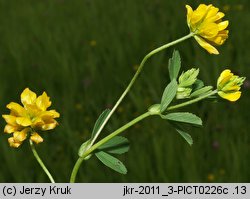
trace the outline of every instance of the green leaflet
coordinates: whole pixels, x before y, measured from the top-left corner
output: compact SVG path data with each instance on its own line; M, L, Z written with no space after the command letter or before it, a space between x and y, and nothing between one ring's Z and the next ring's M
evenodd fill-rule
M109 109L107 109L103 111L95 123L92 133L91 138L92 140L99 129L101 125L102 125L104 121L107 117L111 110Z
M102 151L95 153L96 156L103 164L117 172L122 174L126 174L127 172L127 170L125 166L121 161L107 153Z
M176 128L176 130L187 142L190 146L193 144L193 140L190 134L189 134L182 130L178 128Z
M175 49L172 56L173 57L169 59L168 67L169 71L170 80L172 81L173 79L177 79L178 75L181 65L181 60L179 52L176 50Z
M101 146L97 148L98 150L105 151L109 153L120 154L122 154L128 151L129 149L129 142L127 138L120 136L116 136L114 137L107 142Z
M162 96L161 103L160 107L161 113L165 111L170 103L171 103L175 96L177 91L177 87L178 87L176 79L173 79L167 86L164 91Z
M206 86L197 90L192 93L191 93L190 97L199 97L200 96L208 93L211 92L211 91L213 87L211 86Z
M185 112L178 112L174 113L170 113L166 115L161 115L162 118L165 119L177 122L189 123L190 124L202 126L202 120L197 116L191 113Z

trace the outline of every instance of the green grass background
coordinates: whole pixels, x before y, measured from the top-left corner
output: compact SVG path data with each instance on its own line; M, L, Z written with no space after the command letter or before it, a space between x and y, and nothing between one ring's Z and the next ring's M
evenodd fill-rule
M241 99L235 103L224 101L219 103L201 102L184 109L192 111L204 119L204 128L192 129L191 133L195 143L191 148L166 122L157 117L149 118L128 130L123 134L131 140L131 149L128 153L119 157L127 166L128 174L124 176L114 172L93 158L83 164L77 178L78 182L225 182L250 182L250 176L249 91L250 65L249 51L250 43L250 5L248 0L229 0L211 1L191 0L187 1L149 0L21 0L0 0L0 108L1 114L7 114L6 104L12 101L20 102L20 93L27 87L39 94L46 90L52 101L52 107L60 112L59 126L54 131L41 133L45 141L36 148L58 182L67 182L76 159L79 146L89 137L95 121L99 114L107 107L112 107L132 77L138 64L146 53L159 46L189 33L186 23L186 14L185 3L195 7L201 3L213 3L226 13L226 17L230 22L230 37L223 46L219 48L220 56L210 55L198 45L193 38L156 55L147 62L144 70L129 94L113 116L103 134L108 134L136 116L144 112L151 104L159 102L163 90L169 81L167 67L168 60L174 48L180 51L182 58L182 71L194 66L200 68L200 77L207 84L216 85L216 81L221 71L228 67L238 74L247 77ZM0 133L0 182L48 182L47 176L43 173L31 152L27 141L18 149L9 148L7 141L9 135ZM2 118L0 124L2 133L5 124Z

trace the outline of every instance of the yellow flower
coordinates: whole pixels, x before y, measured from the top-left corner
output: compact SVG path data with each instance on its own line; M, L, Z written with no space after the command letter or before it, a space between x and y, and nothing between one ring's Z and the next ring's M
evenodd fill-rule
M240 88L243 83L245 79L245 77L240 77L236 75L234 75L229 69L225 69L220 75L217 81L217 85L218 95L221 97L230 101L236 101L240 98L241 94Z
M54 110L46 110L51 106L51 102L45 91L42 95L38 96L27 87L21 94L21 101L23 106L17 103L12 102L7 105L7 108L11 110L9 115L2 115L6 122L7 123L4 129L5 134L6 133L14 135L8 139L10 146L15 148L19 147L26 138L29 137L29 139L38 144L39 143L43 142L43 138L35 131L39 130L44 131L54 129L58 124L55 118L59 118L60 114Z
M201 46L205 49L211 54L219 54L218 50L213 46L222 45L228 37L229 30L225 30L227 27L229 23L228 21L222 21L222 17L223 18L225 14L221 12L219 12L219 9L210 4L211 5L200 4L197 9L193 11L193 9L188 5L186 5L187 11L187 22L190 30L194 35L194 37L199 44Z

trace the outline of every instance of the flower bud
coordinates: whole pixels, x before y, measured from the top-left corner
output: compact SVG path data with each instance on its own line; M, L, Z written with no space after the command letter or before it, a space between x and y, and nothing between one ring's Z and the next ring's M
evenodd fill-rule
M181 74L179 78L179 87L185 87L192 86L197 79L197 77L199 73L199 69L198 69L193 68Z
M187 71L182 73L179 78L179 82L176 97L178 99L184 99L189 97L192 91L192 87L195 82L197 81L197 77L199 73L199 69L191 68L193 69L191 69Z

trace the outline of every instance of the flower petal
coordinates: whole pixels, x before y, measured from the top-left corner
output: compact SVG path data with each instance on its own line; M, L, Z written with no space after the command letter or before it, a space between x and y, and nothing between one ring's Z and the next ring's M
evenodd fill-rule
M16 126L17 125L16 120L16 116L10 115L2 115L2 116L5 120L7 124L9 124L13 126Z
M44 93L36 99L36 103L37 107L41 109L43 111L44 111L49 107L51 106L51 102L49 97L47 96L46 92L42 92Z
M18 116L25 116L26 112L26 111L22 106L17 103L13 102L9 103L6 107L11 110L11 115Z
M7 124L6 126L5 124L4 132L9 134L19 130L19 127L18 126L14 126Z
M206 15L208 11L209 8L210 7L204 4L200 4L198 7L193 13L190 20L191 25L194 25L200 22Z
M13 137L15 142L19 142L19 143L24 141L27 137L27 134L29 130L30 129L26 128L21 131L17 131L13 133Z
M213 6L210 6L210 8L206 16L207 19L212 18L217 15L217 14L219 10L219 9Z
M8 138L8 140L10 147L17 148L23 143L21 142L15 142L14 138L13 137L9 137L11 138Z
M42 141L43 143L43 138L37 133L33 133L30 137L31 140L37 144L41 143Z
M221 91L219 91L218 94L220 96L223 98L233 102L238 100L240 98L241 94L241 92L239 91L231 93L225 93Z
M38 116L42 118L42 120L49 120L53 118L59 118L60 116L60 115L57 111L53 110L49 110L51 111L45 111L43 112Z
M24 127L30 126L32 124L31 120L27 117L17 117L16 119L16 123Z
M193 13L193 9L188 5L186 5L187 13L187 20L188 26L190 24L190 20Z
M36 97L36 93L32 92L29 88L27 88L22 92L21 97L21 101L24 106L28 104L33 104L35 102L37 95Z
M226 82L228 82L233 75L233 73L231 73L231 70L227 69L223 71L220 75L217 81L217 86L218 88L223 87Z
M45 122L45 124L41 126L41 128L43 131L50 130L54 129L58 124L56 120L52 119L50 120Z
M218 12L216 16L217 16L217 20L223 19L222 18L226 15L222 12Z
M198 36L194 36L194 37L201 47L202 47L206 50L211 54L219 54L218 50L206 41L200 37Z
M203 37L204 38L213 38L218 34L219 30L218 25L215 23L203 23L201 27L200 28L199 35Z
M218 24L219 31L225 30L228 26L229 25L229 21L225 20L227 21L223 21L219 23Z

